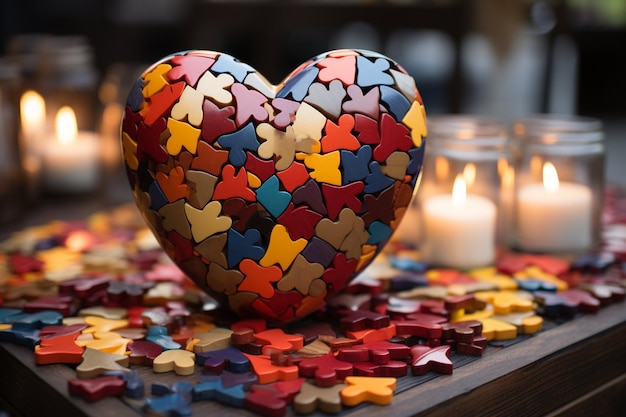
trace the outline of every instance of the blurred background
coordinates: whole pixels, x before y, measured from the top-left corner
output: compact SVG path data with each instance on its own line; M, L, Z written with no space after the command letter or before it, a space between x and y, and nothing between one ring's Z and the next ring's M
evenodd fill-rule
M8 187L17 165L25 165L23 151L19 161L9 156L23 148L24 132L13 134L18 143L0 137L0 173L5 187L0 186L0 221L10 219L12 226L48 219L25 214L34 207L47 218L63 217L67 203L81 199L84 212L133 199L121 164L118 133L121 110L130 87L144 67L173 52L191 49L205 49L226 52L248 63L276 84L303 61L324 51L337 48L360 48L378 51L396 60L415 78L429 115L452 113L487 115L510 125L516 119L535 113L577 114L601 119L607 136L607 182L626 183L623 160L626 155L626 76L626 60L622 58L626 36L626 1L622 0L360 0L346 1L314 0L287 1L255 0L244 1L208 0L5 0L0 3L0 82L6 97L14 97L35 88L46 100L48 129L50 116L56 112L55 96L72 97L78 131L94 131L101 141L98 164L103 168L94 183L78 184L79 193L68 194L42 191L37 184L22 184L19 189ZM6 121L4 131L12 131Z

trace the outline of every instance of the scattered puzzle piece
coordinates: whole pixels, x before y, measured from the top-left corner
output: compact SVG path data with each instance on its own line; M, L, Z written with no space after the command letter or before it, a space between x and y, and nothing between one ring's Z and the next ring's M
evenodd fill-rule
M338 414L342 409L340 392L347 386L344 384L339 384L329 387L322 387L305 382L302 386L300 391L294 399L294 411L299 414L310 414L317 410L330 414Z
M329 353L323 356L303 360L298 364L301 376L308 378L314 378L315 385L322 387L329 387L334 385L339 382L344 380L346 376L352 375L353 369L353 365L349 362L342 361L336 358L334 353Z
M126 384L124 380L115 376L104 376L88 379L68 379L68 390L70 395L79 396L89 402L94 402L108 396L120 396L124 394Z
M102 352L96 349L86 348L83 354L83 359L76 369L77 375L79 379L87 379L96 377L108 371L127 371L129 360L127 356Z
M166 350L153 359L153 371L159 373L174 371L178 375L190 375L194 373L195 367L195 354L186 350L178 349L173 349L171 350Z
M396 379L385 377L372 377L350 376L345 379L346 386L341 392L342 405L351 406L355 406L362 403L369 402L379 405L387 405L391 403L393 398L393 393L396 386Z

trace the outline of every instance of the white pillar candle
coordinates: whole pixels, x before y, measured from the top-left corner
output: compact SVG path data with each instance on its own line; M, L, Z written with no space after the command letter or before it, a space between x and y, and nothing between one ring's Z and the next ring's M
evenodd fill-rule
M493 262L495 257L496 207L492 201L484 197L476 195L466 195L465 181L462 176L457 176L454 185L452 195L436 195L425 200L422 207L423 229L422 245L420 250L424 260L435 265L467 269L487 265Z
M588 249L592 243L592 194L590 188L584 185L572 183L560 183L555 167L547 161L543 167L543 183L530 184L520 188L517 195L517 228L519 247L524 250L536 252L564 252Z
M42 160L42 178L45 189L52 192L65 193L78 193L94 190L98 183L100 167L99 160L99 143L97 135L89 132L77 131L75 115L71 108L65 107L59 110L56 119L56 135L48 137L43 145Z

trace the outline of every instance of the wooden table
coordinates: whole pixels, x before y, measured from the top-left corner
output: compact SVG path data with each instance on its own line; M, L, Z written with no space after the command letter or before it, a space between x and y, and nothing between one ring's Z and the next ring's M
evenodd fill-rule
M341 415L378 416L384 412L395 417L418 415L441 416L528 416L551 415L619 416L626 411L626 314L626 301L603 307L598 314L583 315L506 347L490 347L483 357L455 369L452 375L443 375L395 395L391 406L364 405L353 409L345 408ZM67 394L67 379L77 377L72 368L66 365L36 366L31 349L8 343L0 343L0 408L9 411L11 416L115 416L138 415L131 406L116 398L107 398L92 404ZM252 416L258 415L244 410L226 407L214 402L193 403L194 415ZM157 377L149 368L134 367L140 371L147 388ZM170 382L192 377L158 374L158 380ZM290 408L287 416L295 415Z
M353 409L345 408L341 414L378 417L382 412L394 417L420 415L454 417L467 416L568 416L573 415L596 416L626 416L626 301L602 307L597 314L585 314L505 347L490 347L482 357L454 369L453 375L429 374L429 381L395 394L391 406L364 405ZM127 404L116 398L106 398L93 404L68 395L67 380L76 377L75 371L68 365L35 365L32 350L18 345L0 342L0 411L8 411L11 417L22 416L92 416L96 417L137 415L138 404ZM4 239L11 231L57 219L74 219L83 217L88 213L130 201L124 181L115 181L111 196L95 198L89 201L71 202L40 208L30 213L28 217L1 230ZM220 413L223 417L238 416L260 416L245 410L230 408L214 402L202 402L193 404L194 416L213 415ZM193 382L194 377L180 377L175 375L155 374L148 367L132 367L140 371L148 394L151 381L172 382L187 378ZM293 410L289 409L287 416L294 416ZM314 416L327 415L315 412Z

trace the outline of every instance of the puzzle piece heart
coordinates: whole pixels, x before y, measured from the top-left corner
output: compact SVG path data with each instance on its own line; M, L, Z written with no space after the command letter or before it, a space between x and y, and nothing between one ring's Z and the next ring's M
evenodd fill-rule
M412 78L398 64L381 54L360 50L339 50L322 53L302 65L277 86L269 85L256 70L229 55L211 51L189 51L170 55L148 68L134 85L127 100L121 136L128 178L140 211L166 252L189 277L221 304L241 315L261 317L282 323L298 320L324 306L328 298L342 290L382 250L404 213L422 165L426 120L423 103ZM274 273L269 278L250 271L260 268ZM351 267L340 268L340 261Z

